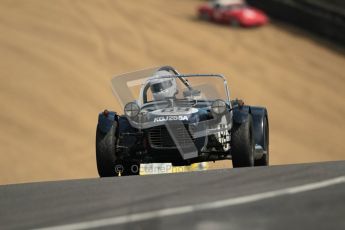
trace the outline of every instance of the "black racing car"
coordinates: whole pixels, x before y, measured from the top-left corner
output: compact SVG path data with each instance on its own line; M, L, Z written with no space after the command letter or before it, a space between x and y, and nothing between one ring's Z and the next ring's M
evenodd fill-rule
M124 114L120 115L112 111L105 110L99 114L96 135L96 156L98 172L101 177L105 177L121 175L138 175L141 163L161 163L168 162L175 166L188 165L198 162L232 159L233 167L267 166L269 162L269 133L268 116L266 108L246 105L240 100L231 100L226 80L222 75L214 74L191 74L185 75L178 73L173 67L165 66L164 67L149 69L121 75L113 78L112 83L113 90L119 102L124 105Z

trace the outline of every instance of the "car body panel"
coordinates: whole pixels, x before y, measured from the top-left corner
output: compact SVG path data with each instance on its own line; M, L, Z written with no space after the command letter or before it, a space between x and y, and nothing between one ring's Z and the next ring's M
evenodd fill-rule
M198 14L200 15L204 14L208 15L208 19L215 22L220 23L234 24L235 21L240 25L244 27L260 26L266 24L270 21L267 16L264 12L260 10L246 5L242 3L232 3L223 5L219 5L211 3L212 4L205 4L201 5L198 9Z
M98 121L98 126L102 132L107 133L113 125L117 125L116 142L116 153L118 159L128 159L142 163L171 162L175 165L182 165L211 160L231 159L231 148L230 144L231 130L234 123L240 124L247 121L249 116L252 114L254 123L255 143L258 145L262 144L262 136L263 131L262 122L265 116L267 117L267 110L262 107L254 107L247 105L243 105L237 100L231 101L229 92L226 80L223 76L215 74L196 74L184 75L180 74L176 71L171 77L185 81L188 87L193 87L192 85L188 86L191 81L186 81L187 77L210 77L221 80L221 84L217 89L225 90L225 112L221 114L215 114L211 108L214 102L219 99L214 98L197 100L189 97L180 99L176 98L163 101L145 101L142 95L148 81L146 77L152 75L154 72L166 67L159 67L118 76L113 78L112 82L114 94L122 105L128 102L140 104L140 112L135 118L124 115L119 115L115 112L111 111L105 111L99 114ZM142 88L138 91L140 96L136 98L129 94L129 86L137 86L136 84ZM204 89L203 86L199 89Z

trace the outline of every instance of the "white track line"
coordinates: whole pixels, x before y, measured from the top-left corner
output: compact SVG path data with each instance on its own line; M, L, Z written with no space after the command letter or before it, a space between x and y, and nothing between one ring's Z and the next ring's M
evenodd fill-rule
M251 195L244 196L240 197L221 200L205 203L193 205L189 205L177 207L158 210L126 215L110 218L101 219L92 221L88 221L71 224L55 226L44 228L40 228L46 230L69 230L100 228L100 227L111 226L147 220L151 219L183 214L190 213L197 211L217 209L241 204L244 204L261 200L291 194L295 194L326 187L342 183L345 183L345 176L335 178L326 180L314 183L311 183L298 186Z

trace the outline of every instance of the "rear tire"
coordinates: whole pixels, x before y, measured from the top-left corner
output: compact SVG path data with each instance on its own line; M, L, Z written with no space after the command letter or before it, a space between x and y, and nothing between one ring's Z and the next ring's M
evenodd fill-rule
M118 175L115 171L115 167L116 155L115 151L117 138L116 137L117 122L115 121L112 126L108 133L102 133L97 125L96 136L96 157L97 167L98 173L100 177L113 177Z
M254 156L255 146L253 132L253 123L251 114L248 114L248 118L245 122L240 124L234 123L232 130L231 141L231 147L232 163L234 168L241 167L250 167L254 166Z

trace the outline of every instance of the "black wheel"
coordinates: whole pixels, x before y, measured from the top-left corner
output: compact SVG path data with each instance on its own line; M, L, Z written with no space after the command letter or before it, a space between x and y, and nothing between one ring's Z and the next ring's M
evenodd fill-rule
M264 138L264 145L263 147L266 154L263 155L262 158L255 160L254 164L256 165L254 166L268 166L269 164L269 129L267 116L266 115L263 122L264 130L264 134L263 132Z
M235 19L231 19L230 22L230 26L236 28L240 26L240 23Z
M203 12L199 14L199 17L201 20L208 21L210 20L210 16L207 12Z
M232 130L231 141L231 151L233 167L250 167L254 166L254 154L255 148L253 132L253 124L252 117L249 113L247 121L241 124L234 123Z
M116 156L115 151L117 138L116 137L117 122L114 122L111 128L108 133L102 133L97 125L96 136L96 159L98 172L100 177L110 177L117 176L115 169Z

